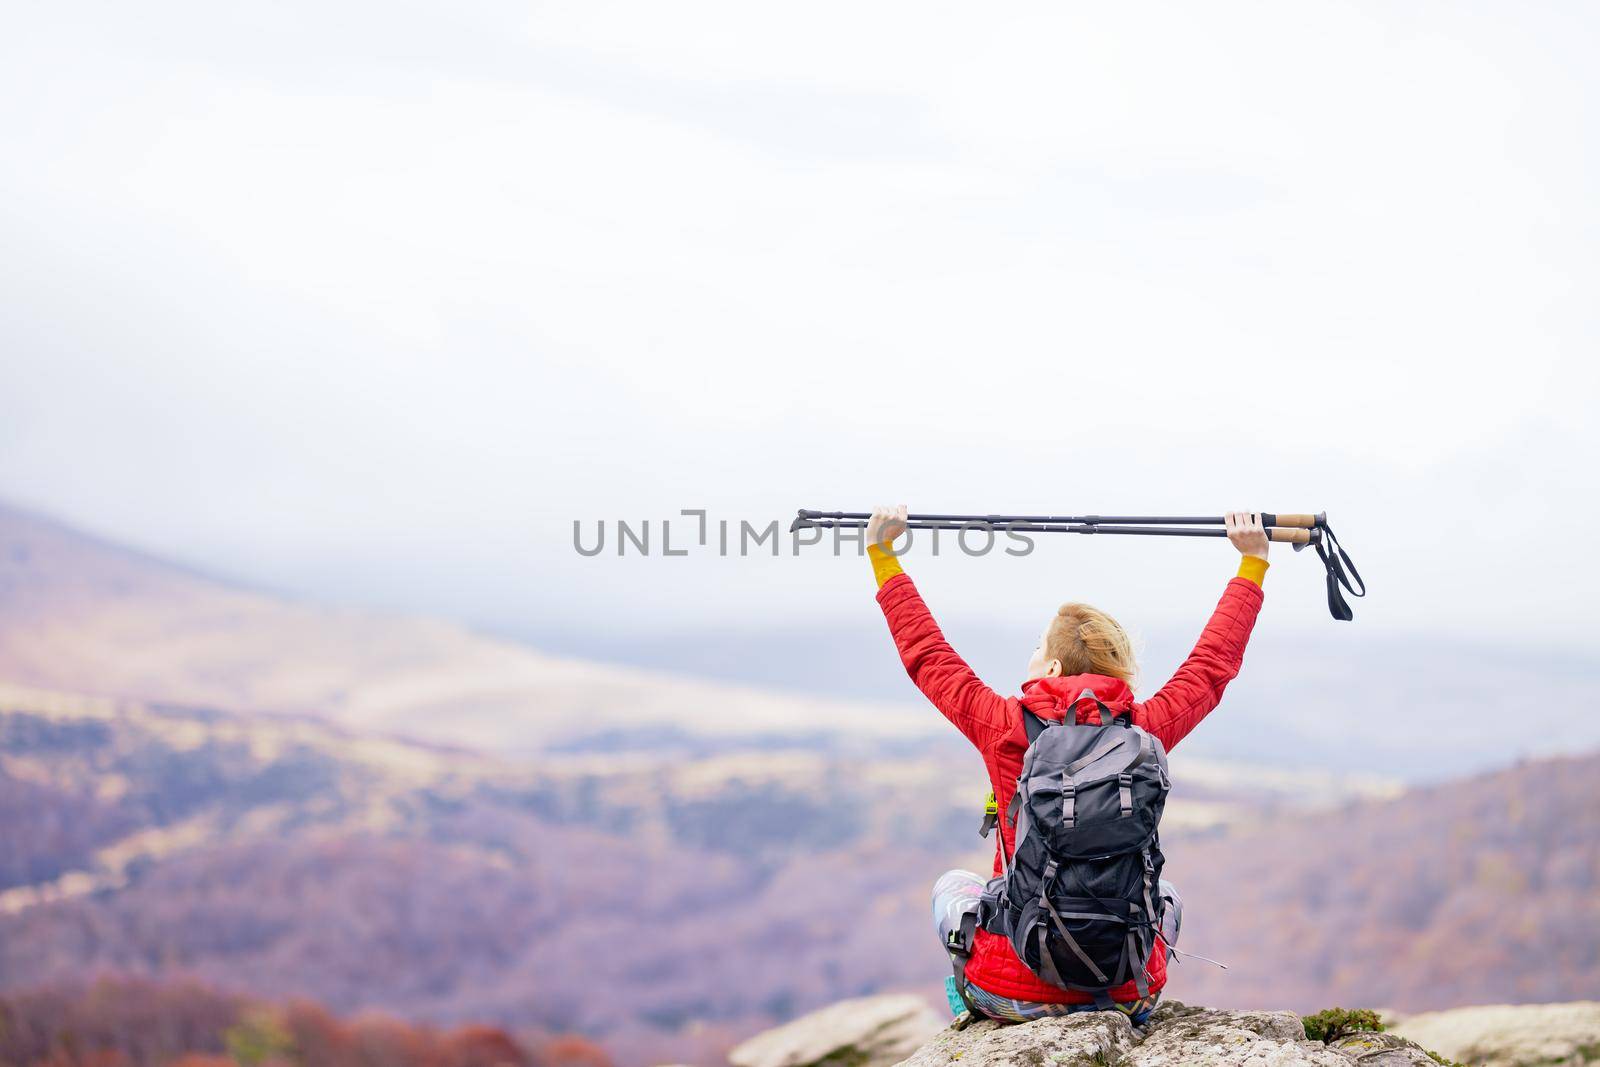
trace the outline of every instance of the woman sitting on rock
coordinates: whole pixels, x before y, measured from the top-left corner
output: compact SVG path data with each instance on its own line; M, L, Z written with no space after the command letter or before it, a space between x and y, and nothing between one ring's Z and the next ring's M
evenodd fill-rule
M1193 651L1169 681L1145 702L1134 700L1135 663L1128 636L1113 618L1085 604L1064 604L1044 628L1018 697L1003 697L985 685L950 646L889 545L906 529L907 508L876 508L867 528L868 552L879 589L877 596L907 672L922 693L981 751L1000 813L1008 811L1029 743L1023 720L1024 708L1045 721L1061 722L1070 710L1081 725L1100 722L1100 704L1156 737L1169 752L1217 705L1228 682L1240 671L1244 650L1263 600L1262 583L1267 567L1268 540L1258 516L1236 511L1225 516L1229 540L1244 557ZM946 979L953 1011L966 1007L991 1018L1020 1021L1113 1005L1140 1025L1156 1005L1165 984L1169 946L1176 942L1182 905L1169 882L1160 880L1160 930L1142 976L1096 995L1047 983L1025 966L1008 938L979 926L966 946L965 989L957 989L955 976ZM987 881L975 873L959 870L943 874L933 889L933 913L942 943L951 949L978 909ZM999 876L1014 847L1013 827L1001 817L993 874Z

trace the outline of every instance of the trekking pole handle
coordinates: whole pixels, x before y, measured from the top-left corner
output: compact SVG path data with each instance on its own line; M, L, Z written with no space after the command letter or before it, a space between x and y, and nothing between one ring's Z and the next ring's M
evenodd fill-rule
M1284 514L1262 513L1260 517L1263 526L1308 529L1320 528L1326 525L1326 513L1308 514Z
M1321 539L1312 536L1320 531L1306 528L1294 528L1282 526L1275 526L1267 530L1269 541L1274 542L1302 545L1313 543ZM1289 516L1292 518L1304 516ZM1279 516L1280 521L1285 517Z

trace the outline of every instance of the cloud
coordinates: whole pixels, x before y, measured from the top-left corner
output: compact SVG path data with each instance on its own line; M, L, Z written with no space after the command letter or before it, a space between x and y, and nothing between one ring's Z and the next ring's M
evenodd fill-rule
M0 53L0 272L0 492L211 567L308 593L436 610L497 624L537 615L595 628L665 618L685 626L772 609L825 619L861 577L830 562L574 561L571 518L664 516L699 505L750 518L893 497L950 510L1213 511L1231 503L1330 510L1376 580L1370 626L1467 628L1487 589L1532 632L1568 639L1600 583L1585 554L1563 557L1561 582L1527 581L1514 517L1594 518L1579 485L1595 457L1595 142L1586 49L1596 17L1583 9L1295 8L1251 3L986 12L941 5L814 5L781 13L739 4L62 5L21 12ZM1179 549L1093 543L1053 549L1091 588L1160 623L1187 620L1226 562ZM954 560L925 563L953 611L996 612L1039 587L1038 572ZM1297 557L1273 572L1305 626L1321 611L1314 569Z

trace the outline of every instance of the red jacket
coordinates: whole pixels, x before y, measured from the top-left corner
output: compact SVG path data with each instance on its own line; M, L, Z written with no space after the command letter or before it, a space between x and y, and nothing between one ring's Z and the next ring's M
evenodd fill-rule
M1240 670L1244 650L1263 600L1262 588L1244 577L1231 580L1195 648L1167 684L1146 702L1135 702L1130 687L1119 679L1092 674L1025 681L1022 697L1003 697L985 685L947 642L908 575L900 574L886 581L877 596L906 669L919 690L980 750L1001 812L1005 811L1013 794L1027 743L1020 710L1022 704L1041 717L1060 720L1085 687L1116 712L1131 707L1134 722L1160 739L1169 752L1217 705L1225 688ZM969 981L994 995L1032 1002L1089 1003L1093 997L1046 984L1025 967L1006 938L979 928L967 973ZM1157 950L1146 966L1150 991L1158 991L1166 982L1166 952ZM1014 843L1003 819L992 874L1000 874L999 847L1010 855ZM1132 1001L1140 997L1132 981L1112 991L1114 1001ZM1088 701L1076 709L1078 723L1099 722L1096 707Z

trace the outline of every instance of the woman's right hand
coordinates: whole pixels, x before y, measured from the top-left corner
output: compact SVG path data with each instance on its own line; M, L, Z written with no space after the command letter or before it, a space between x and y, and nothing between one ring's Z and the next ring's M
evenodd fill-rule
M866 537L868 546L885 544L892 541L907 529L908 507L902 504L895 507L880 505L874 509L866 527Z

